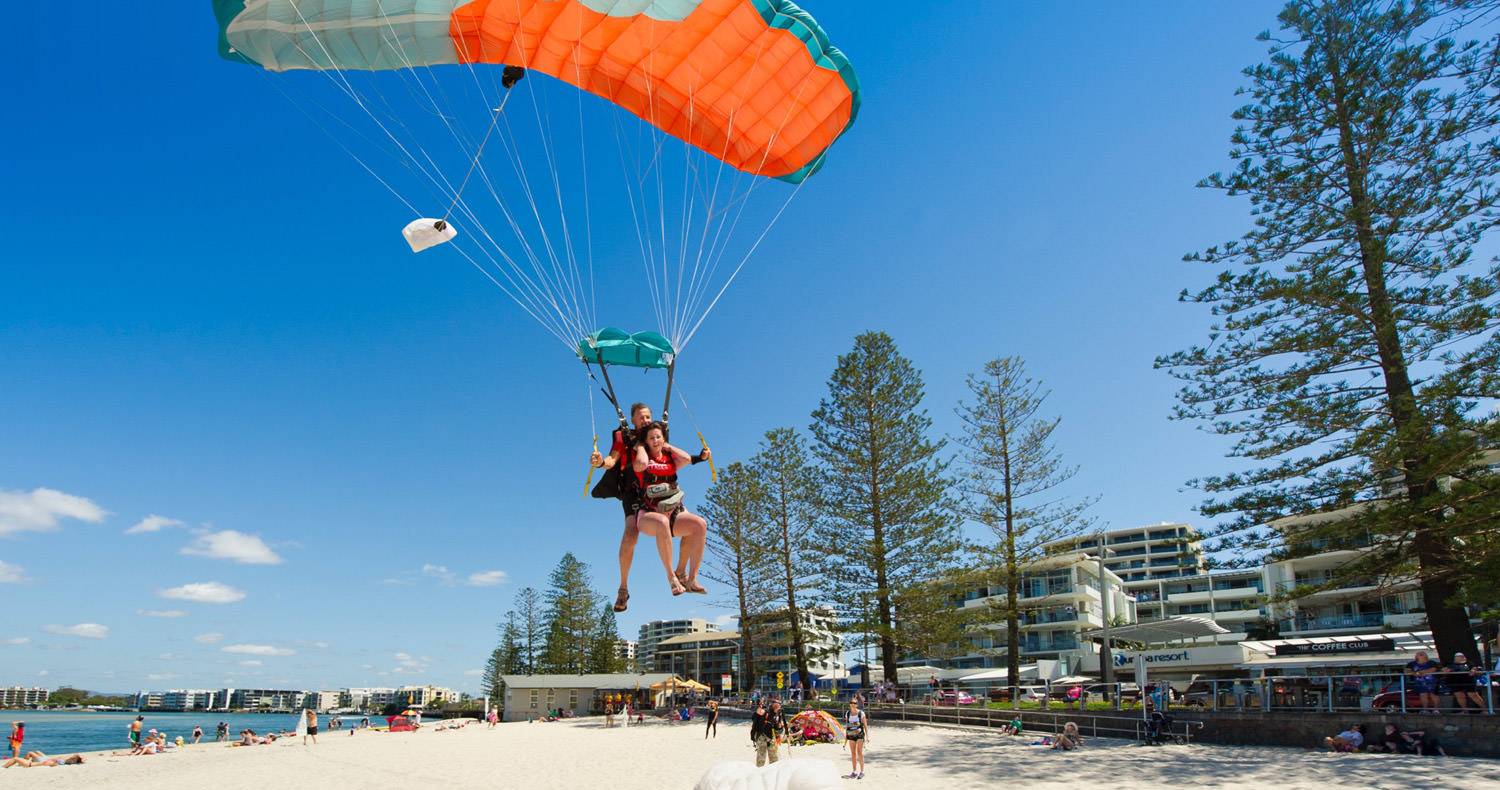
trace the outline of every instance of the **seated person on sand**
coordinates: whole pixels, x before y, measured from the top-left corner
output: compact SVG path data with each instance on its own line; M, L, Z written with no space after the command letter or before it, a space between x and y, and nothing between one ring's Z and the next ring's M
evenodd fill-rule
M1000 728L1002 734L1014 736L1022 734L1023 730L1023 724L1021 720L1017 718L1004 725Z
M49 757L39 750L29 751L24 757L13 757L0 762L0 767L6 768L15 767L29 768L34 767L50 767L70 765L79 765L85 763L85 758L79 754L75 754L66 758L53 758Z
M1081 748L1082 740L1076 723L1070 721L1065 723L1063 731L1056 736L1050 748L1064 750L1073 750Z
M1351 752L1356 750L1364 744L1363 725L1355 724L1348 729L1335 736L1326 737L1323 742L1332 752Z

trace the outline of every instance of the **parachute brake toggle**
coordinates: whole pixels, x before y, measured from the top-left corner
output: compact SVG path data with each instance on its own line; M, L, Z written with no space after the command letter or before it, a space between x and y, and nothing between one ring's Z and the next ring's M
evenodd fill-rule
M411 222L402 229L402 234L414 252L420 252L431 247L447 242L456 237L456 229L444 219L422 218Z

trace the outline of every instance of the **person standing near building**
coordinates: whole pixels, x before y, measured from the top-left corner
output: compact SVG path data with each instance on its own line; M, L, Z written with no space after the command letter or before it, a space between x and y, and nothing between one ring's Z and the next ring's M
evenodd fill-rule
M138 715L135 720L128 725L128 738L133 749L141 745L141 735L144 717L142 715Z
M709 738L709 733L711 730L715 739L717 735L716 724L719 716L718 703L711 700L709 703L709 710L706 719L705 739Z
M1426 711L1436 712L1439 705L1437 690L1437 674L1441 668L1436 662L1429 659L1426 651L1418 651L1415 655L1415 659L1405 665L1405 674L1410 677L1411 688L1419 694L1419 707Z

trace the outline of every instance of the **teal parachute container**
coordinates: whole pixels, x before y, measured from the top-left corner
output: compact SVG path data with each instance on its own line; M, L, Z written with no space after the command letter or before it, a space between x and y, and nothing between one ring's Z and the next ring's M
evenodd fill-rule
M643 368L670 369L675 358L675 351L670 341L657 332L645 331L632 334L611 327L602 329L583 338L578 344L577 353L580 359L587 363Z

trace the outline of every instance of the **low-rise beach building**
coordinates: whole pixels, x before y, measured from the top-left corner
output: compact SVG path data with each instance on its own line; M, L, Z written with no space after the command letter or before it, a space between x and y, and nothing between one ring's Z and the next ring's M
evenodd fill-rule
M669 683L675 678L671 673L557 675L504 675L501 679L505 686L501 702L503 720L507 722L535 720L559 709L575 716L583 716L602 711L606 701L630 700L633 705L653 708L660 694L651 687Z

